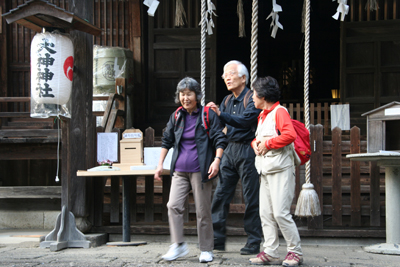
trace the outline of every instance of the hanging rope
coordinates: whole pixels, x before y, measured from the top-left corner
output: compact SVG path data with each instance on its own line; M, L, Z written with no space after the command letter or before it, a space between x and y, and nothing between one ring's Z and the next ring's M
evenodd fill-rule
M309 53L310 31L310 0L305 0L306 4L305 28L305 39L304 62L304 106L305 124L306 128L310 131L309 105ZM310 162L309 160L306 164L306 183L310 183Z
M206 19L207 13L206 4L206 0L202 0L201 3L201 90L202 94L201 105L205 106L205 90L206 70L206 38L207 24Z
M253 0L252 7L252 21L251 42L251 73L250 78L251 76L251 85L257 78L257 72L258 64L257 66L258 48L258 0Z
M237 12L239 19L239 37L246 37L245 30L245 17L243 5L243 0L238 0L237 8Z
M310 161L306 161L306 173L305 182L302 187L296 206L295 215L300 217L317 216L321 214L319 198L317 193L314 189L314 187L310 180ZM304 109L305 125L309 132L310 130L309 105L309 54L310 32L310 0L304 0L306 5L305 10L305 35L304 58Z

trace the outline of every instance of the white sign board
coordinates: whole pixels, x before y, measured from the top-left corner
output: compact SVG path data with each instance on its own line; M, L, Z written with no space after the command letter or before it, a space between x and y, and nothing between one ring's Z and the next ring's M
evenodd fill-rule
M144 164L147 165L152 165L157 167L159 160L161 151L161 147L145 147L144 150ZM163 164L163 169L169 170L170 168L171 161L172 157L173 149L172 147L168 152Z
M98 162L106 160L111 160L109 161L117 162L118 160L118 133L114 132L112 133L98 133L97 136L97 160Z
M331 129L332 131L335 127L339 127L342 130L350 130L350 109L349 104L343 104L339 105L331 105Z
M389 116L400 115L400 108L388 108L387 110L386 108L384 112L385 116Z
M126 139L138 138L142 138L142 133L140 132L130 132L126 133L123 133L123 138Z

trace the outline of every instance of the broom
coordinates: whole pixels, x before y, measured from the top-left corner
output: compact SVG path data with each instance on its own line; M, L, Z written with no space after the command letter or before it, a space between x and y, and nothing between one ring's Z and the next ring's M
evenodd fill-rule
M303 186L298 199L296 208L295 215L301 217L312 217L317 216L321 214L319 199L318 195L310 181L310 160L306 164L306 182ZM304 104L305 124L307 129L310 130L309 115L308 91L309 83L309 47L310 25L310 0L304 0L303 13L305 10L305 16L302 17L305 18L305 51L304 56L305 60L304 77Z

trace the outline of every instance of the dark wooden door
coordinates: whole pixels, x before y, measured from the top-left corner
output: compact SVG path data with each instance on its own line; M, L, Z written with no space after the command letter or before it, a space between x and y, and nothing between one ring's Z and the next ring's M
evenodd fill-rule
M183 78L187 76L194 77L200 84L201 70L201 59L200 55L201 49L201 28L199 24L201 19L201 0L183 0L183 4L187 19L184 26L175 27L175 1L161 1L154 17L149 17L148 30L148 82L149 86L147 89L147 124L155 129L157 134L161 134L161 131L165 126L170 114L178 107L174 102L174 96L177 83ZM215 101L216 95L216 65L215 30L213 35L207 35L206 42L206 85L205 89L206 103L211 100Z
M361 117L361 114L390 102L400 100L400 21L396 20L389 21L377 21L346 23L342 24L341 41L341 101L351 103L352 120L358 120L353 123L359 125L365 124L365 117Z

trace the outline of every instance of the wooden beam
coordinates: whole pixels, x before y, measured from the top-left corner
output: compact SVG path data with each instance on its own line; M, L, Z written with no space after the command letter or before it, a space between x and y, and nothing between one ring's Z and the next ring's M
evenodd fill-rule
M30 102L31 98L32 97L9 97L5 96L7 97L0 97L0 103L3 102Z
M48 198L53 199L57 199L61 198L61 186L22 186L10 187L0 187L0 199L18 198L19 199L25 198L32 199L46 199Z
M11 130L1 130L0 133L0 138L10 138L8 139L15 138L19 138L23 137L26 138L30 137L34 137L39 138L37 137L48 138L57 138L57 134L58 130L56 129L40 129L27 131L23 129L15 129Z
M20 6L3 15L9 25L10 24L15 22L21 25L37 32L41 32L43 27L50 25L59 28L76 30L94 35L98 35L101 34L101 30L93 25L70 12L44 1L34 1ZM74 8L77 14L87 19L87 14L82 14L88 10L93 11L87 1L79 1L81 2L85 2L83 7L76 8L74 4ZM33 16L39 18L33 22L26 19ZM39 25L35 23L40 23Z
M12 143L1 143L0 148L0 160L38 160L57 159L57 143L44 143L40 144L24 143L18 143L20 144Z

